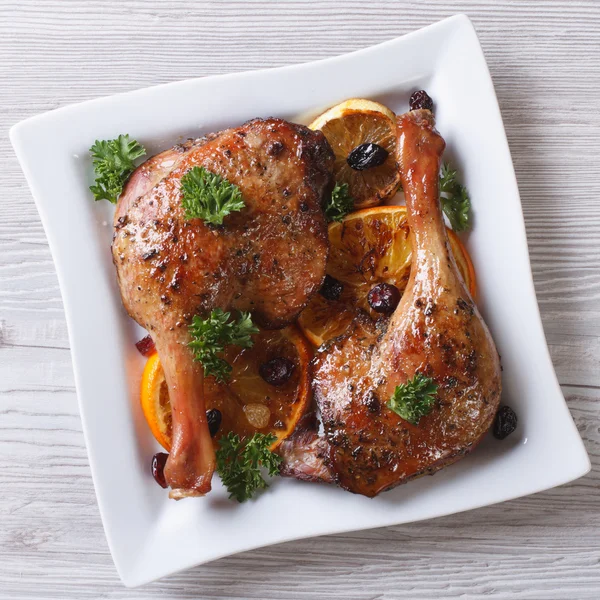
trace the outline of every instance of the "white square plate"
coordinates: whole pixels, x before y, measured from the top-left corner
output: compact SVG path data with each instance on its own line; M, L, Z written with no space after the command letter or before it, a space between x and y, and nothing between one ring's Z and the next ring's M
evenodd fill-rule
M456 16L408 35L356 53L309 64L179 82L69 106L29 119L11 129L11 138L37 204L56 264L67 316L80 409L99 506L112 555L123 582L131 587L230 554L298 538L410 522L483 506L526 495L571 481L589 471L590 462L558 386L543 333L531 275L523 218L513 167L491 79L473 27L466 16ZM502 443L489 437L473 455L434 476L420 479L371 500L331 487L278 479L259 499L241 505L228 501L216 477L214 490L207 498L173 502L149 474L149 460L157 448L139 410L138 389L143 360L133 345L143 333L127 316L121 304L110 253L112 205L94 202L88 188L93 177L88 149L95 139L108 139L127 132L154 153L182 139L236 125L254 117L278 116L302 122L337 102L356 96L381 100L397 112L406 111L410 92L424 87L436 101L437 126L448 144L447 156L460 170L474 202L474 228L466 240L478 274L481 309L497 343L504 365L503 400L515 408L521 422L516 433Z

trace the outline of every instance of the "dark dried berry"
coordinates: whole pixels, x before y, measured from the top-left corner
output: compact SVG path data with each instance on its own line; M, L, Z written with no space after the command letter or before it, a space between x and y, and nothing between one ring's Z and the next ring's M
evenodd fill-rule
M165 479L164 470L168 458L168 454L161 452L154 454L152 459L151 466L151 471L154 478L157 483L163 488L167 488L168 486Z
M222 420L222 413L217 409L212 409L206 411L206 415L209 431L212 438L216 435L220 428Z
M137 349L143 356L148 357L153 354L156 350L155 345L151 337L148 335L135 343Z
M391 314L396 308L401 298L400 292L396 286L386 283L382 283L373 287L368 294L368 300L369 304L374 311L385 314Z
M334 301L339 299L342 293L343 289L343 284L339 281L329 275L326 275L322 286L319 292L325 299L329 300Z
M347 158L347 163L352 169L360 171L379 166L384 163L388 156L388 151L380 145L372 143L364 143L352 149Z
M291 360L281 357L276 357L260 365L259 370L260 375L268 384L275 386L280 386L286 383L290 378L293 372L295 365Z
M495 438L502 440L515 431L518 421L517 416L513 409L508 406L502 406L498 411L494 423L493 430L493 434Z
M410 110L424 109L429 110L433 110L433 101L429 95L424 90L420 90L413 93L410 98L409 103Z

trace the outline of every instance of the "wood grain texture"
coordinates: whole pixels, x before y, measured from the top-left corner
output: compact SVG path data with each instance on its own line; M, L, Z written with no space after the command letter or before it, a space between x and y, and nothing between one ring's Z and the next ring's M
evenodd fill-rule
M379 0L308 2L228 1L224 2L0 0L0 161L5 170L0 185L0 525L0 599L175 598L337 599L341 600L459 598L546 599L596 599L600 597L600 425L600 135L600 4L594 0L384 2ZM552 357L572 412L592 458L593 472L573 484L509 503L423 523L289 543L224 559L136 590L126 590L118 580L105 541L96 504L76 403L68 340L59 288L42 226L7 137L8 127L28 116L74 102L183 78L302 62L348 52L398 36L458 12L467 12L478 30L498 94L520 186L537 293Z

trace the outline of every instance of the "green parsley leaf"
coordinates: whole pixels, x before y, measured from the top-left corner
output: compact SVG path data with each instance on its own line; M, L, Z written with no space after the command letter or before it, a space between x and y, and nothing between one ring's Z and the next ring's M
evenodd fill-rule
M408 380L405 384L400 385L396 387L394 392L387 404L389 408L401 417L414 425L418 425L420 418L428 414L433 408L438 387L432 379L416 373L412 380Z
M134 160L146 154L145 150L137 141L129 139L129 135L119 135L117 139L100 141L96 140L90 151L95 172L95 184L90 187L96 201L105 199L112 203L116 203L126 181L135 168Z
M231 314L220 309L214 309L206 320L197 315L195 315L189 328L192 340L189 344L193 351L195 359L203 364L205 376L213 375L219 383L227 381L231 372L231 367L219 354L223 352L228 345L235 345L245 348L251 347L253 343L251 336L259 332L258 328L253 323L249 314L241 312L237 321L230 321Z
M442 167L440 175L440 197L443 211L448 218L453 230L459 232L467 230L470 226L470 212L471 202L466 188L457 181L457 174L456 170L452 169L447 162Z
M232 212L242 210L245 206L239 187L217 174L212 173L203 167L196 167L189 170L181 179L182 201L186 219L201 218L206 224L222 225L224 218Z
M340 184L336 182L330 198L325 204L324 211L326 217L328 221L336 221L340 222L354 207L354 200L349 194L348 183Z
M267 435L256 432L248 441L231 432L220 439L220 446L216 453L217 465L217 471L230 494L229 499L235 498L240 503L252 497L257 490L267 488L268 484L262 476L261 467L267 470L270 476L278 475L282 457L270 451L270 447L277 438L272 434Z

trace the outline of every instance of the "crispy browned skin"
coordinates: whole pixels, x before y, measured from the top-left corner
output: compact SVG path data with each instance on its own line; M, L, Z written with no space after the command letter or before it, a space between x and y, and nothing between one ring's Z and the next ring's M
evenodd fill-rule
M331 447L330 460L341 487L371 497L423 473L432 473L471 451L491 425L499 403L501 386L499 358L492 339L459 274L450 251L439 203L438 176L444 141L435 130L430 111L414 111L398 118L398 158L407 205L414 259L408 286L384 333L376 331L369 319L358 319L350 332L321 351L315 360L314 390L322 415L326 438ZM396 386L413 377L418 372L432 378L439 387L435 407L415 427L385 406Z
M251 311L256 322L273 329L293 321L323 280L328 252L327 229L321 206L322 198L330 186L333 153L321 133L278 119L257 120L177 147L149 159L132 175L116 209L113 253L123 302L130 315L151 333L164 367L173 411L173 446L164 472L174 498L206 494L210 489L215 460L205 416L202 368L189 349L188 325L195 314L205 314L215 307ZM240 187L246 207L226 217L222 227L210 228L198 219L187 221L180 203L180 178L194 166L203 166Z

